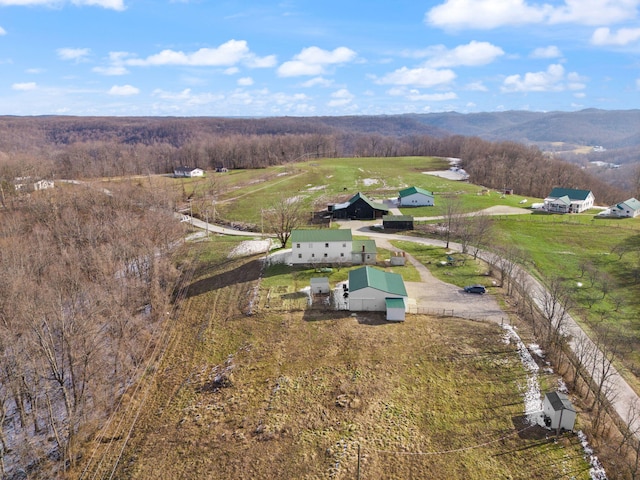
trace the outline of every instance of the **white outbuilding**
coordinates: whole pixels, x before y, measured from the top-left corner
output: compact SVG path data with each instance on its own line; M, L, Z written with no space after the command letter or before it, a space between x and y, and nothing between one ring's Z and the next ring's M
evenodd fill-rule
M401 275L366 266L349 272L348 301L350 311L382 311L387 312L387 320L398 321L403 321L406 307L407 292Z
M545 395L543 402L543 413L545 420L545 424L552 429L560 428L569 431L573 430L577 414L567 395L560 392L550 392Z
M196 167L182 166L174 168L174 177L185 177L189 178L194 177L201 177L204 175L204 171L201 169Z
M431 192L421 188L413 186L414 187L409 187L399 191L398 202L401 207L434 206L434 194Z

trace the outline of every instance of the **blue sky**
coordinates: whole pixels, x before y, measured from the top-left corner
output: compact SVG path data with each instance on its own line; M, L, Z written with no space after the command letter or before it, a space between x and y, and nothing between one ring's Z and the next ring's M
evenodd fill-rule
M588 108L625 109L640 108L640 43L639 0L572 0L540 2L531 0L444 0L438 1L398 0L287 0L282 2L205 0L0 0L0 115L233 116L285 116L368 115L457 111L462 113L511 110L566 111Z

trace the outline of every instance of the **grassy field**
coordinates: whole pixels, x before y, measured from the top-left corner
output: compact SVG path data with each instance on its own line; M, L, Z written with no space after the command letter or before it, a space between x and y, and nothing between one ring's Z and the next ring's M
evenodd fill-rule
M640 322L637 315L640 290L640 243L637 239L640 231L640 221L635 219L611 220L595 218L596 210L580 215L535 215L494 217L493 245L516 246L523 252L527 267L542 281L559 275L572 291L575 305L571 312L593 333L615 328L615 336L628 346L623 359L625 368L635 376L640 376ZM442 195L457 194L464 212L475 212L495 205L526 206L542 200L512 195L505 195L463 182L456 182L423 173L428 171L448 169L446 160L427 157L405 157L387 159L371 158L323 159L259 170L230 172L215 178L219 188L218 207L222 217L259 226L261 221L261 211L255 204L265 208L285 191L288 196L300 198L310 211L324 209L328 203L345 200L357 191L363 191L375 199L393 198L401 187L416 185L436 193L436 206L406 209L402 212L419 217L435 216L444 214ZM172 180L195 190L201 180ZM615 251L623 247L628 251L621 258Z
M441 479L534 478L590 478L577 437L569 435L557 442L545 439L546 432L524 424L523 390L528 380L514 345L504 342L504 331L495 324L412 315L405 323L386 323L379 314L351 316L347 313L306 310L283 312L257 307L247 316L248 307L275 285L289 285L293 275L276 266L264 271L255 258L228 260L225 255L234 247L234 240L222 239L193 245L196 271L175 322L175 338L156 374L153 389L147 400L132 398L130 402L145 401L135 432L125 451L115 478L146 479L238 478L329 479L356 479L359 457L361 478L390 479L425 478Z
M154 388L120 466L117 478L355 478L359 446L362 478L438 478L589 478L576 437L565 437L557 444L545 440L544 433L522 429L522 390L526 377L513 346L504 344L499 326L459 320L412 316L404 324L387 324L379 316L359 317L307 308L307 295L300 292L318 272L276 266L263 271L257 259L227 259L227 254L241 239L214 237L184 253L197 259L197 269L186 300L181 302L168 355L159 368ZM640 375L638 300L640 280L640 220L596 220L593 215L531 215L494 217L493 245L517 246L523 253L524 264L542 281L559 275L575 297L574 316L594 333L615 327L617 342L630 346L621 359L628 375ZM428 158L399 159L327 159L259 170L230 172L216 177L218 210L224 218L258 225L261 209L282 195L300 198L312 211L362 191L377 200L396 196L397 189L414 184L440 195L458 193L464 211L470 212L496 205L522 206L523 197L487 192L483 187L442 179L421 172L449 168L445 161ZM436 276L459 286L483 281L482 264L467 260L465 266L444 268L437 266L445 255L444 249L417 247L409 242L394 243L428 265ZM178 180L165 177L160 180L188 194L198 191L204 180ZM444 213L441 205L403 211L414 216L434 216ZM347 278L348 267L327 273L333 283ZM554 388L555 376L541 376L544 389ZM417 271L405 266L402 275L408 280L417 279Z

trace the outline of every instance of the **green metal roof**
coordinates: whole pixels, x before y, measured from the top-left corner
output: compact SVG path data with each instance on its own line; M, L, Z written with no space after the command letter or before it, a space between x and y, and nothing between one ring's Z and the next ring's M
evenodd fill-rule
M402 298L386 298L385 301L387 310L388 309L393 308L404 309L405 307L404 299Z
M373 209L388 211L389 209L383 204L374 202L367 197L367 196L360 192L359 192L351 198L347 203L352 204L356 202L357 200L361 199L371 206Z
M355 291L370 287L388 293L403 296L407 296L406 289L401 275L387 272L367 266L349 272L349 287L350 291Z
M363 246L365 253L373 254L377 253L377 249L376 245L375 240L353 240L352 245L352 253L359 253L363 252Z
M570 189L566 188L559 188L557 187L552 189L551 193L549 195L550 198L558 198L562 197L567 196L572 200L586 200L588 196L591 192L590 190Z
M403 197L411 195L418 193L420 193L424 195L432 197L434 196L432 192L426 190L419 187L413 186L412 186L399 191L399 197Z
M571 204L571 200L569 196L565 195L561 197L559 197L554 199L555 202L559 203L563 203L567 205L569 205Z
M634 198L631 198L627 200L618 204L617 206L619 209L623 209L622 205L625 205L635 211L640 209L640 201Z
M306 230L302 229L294 229L291 234L291 239L292 243L328 242L352 241L352 233L350 229L310 229Z

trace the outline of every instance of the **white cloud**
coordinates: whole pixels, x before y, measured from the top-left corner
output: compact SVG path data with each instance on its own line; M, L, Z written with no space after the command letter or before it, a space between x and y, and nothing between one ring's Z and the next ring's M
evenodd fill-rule
M130 85L121 85L123 86L114 85L108 92L109 95L122 96L127 96L136 95L140 93L139 89Z
M402 68L387 74L376 83L383 84L401 85L423 87L432 87L438 85L449 83L455 79L456 75L453 71L448 69L442 70L438 70L425 67L412 69L403 66Z
M547 5L541 7L528 5L522 0L447 0L442 4L437 6L426 12L425 22L436 27L459 29L465 28L490 29L506 25L516 25L542 22L548 14L551 7Z
M436 68L462 66L479 66L489 64L505 53L501 48L486 42L472 41L465 45L461 45L449 50L442 46L432 47L428 56L432 57L425 64L431 67Z
M180 92L169 92L159 89L155 89L152 95L166 101L179 103L181 109L183 106L194 106L205 105L224 100L225 96L221 94L215 94L208 92L198 94L194 94L191 89L185 89Z
M341 89L336 91L331 94L332 100L328 101L328 106L333 107L344 106L350 103L353 99L354 95L350 93L347 89Z
M331 51L324 50L316 46L303 49L300 53L294 56L292 60L283 63L278 69L278 75L282 77L286 77L310 75L321 75L326 73L326 67L330 65L337 65L347 63L353 61L356 56L356 52L346 47L339 47Z
M592 26L605 25L626 21L636 18L637 14L638 0L565 0L565 4L552 10L549 20L549 24L564 23L573 23Z
M511 26L527 24L546 24L573 23L583 25L607 25L636 18L639 0L564 0L563 5L553 6L548 3L534 2L529 2L525 0L445 0L445 2L429 10L425 15L425 22L433 26L450 29L461 29L465 28L480 29L490 29L505 26Z
M509 76L505 79L501 88L503 92L555 92L567 90L579 90L585 88L585 78L574 72L565 75L565 71L562 65L558 64L553 64L548 67L546 71L525 73L524 77L518 74Z
M442 101L453 100L458 98L455 92L450 92L430 94L422 94L416 90L411 90L407 96L408 99L412 101L424 101L433 102Z
M537 48L530 54L530 58L541 59L561 58L562 54L560 50L557 46L553 46L541 47Z
M469 91L477 91L484 92L488 91L488 89L483 83L478 81L479 82L474 82L470 83L465 86L465 89Z
M621 28L615 33L606 27L602 27L595 30L591 39L591 43L595 45L604 46L610 45L617 46L624 46L630 43L637 42L640 38L640 28Z
M61 0L0 0L0 6L41 6L56 7L70 3L76 6L96 6L108 9L119 11L125 10L125 6L122 0L72 0L69 2Z
M83 61L91 52L89 48L60 48L56 51L59 59L78 62Z
M37 86L35 82L27 82L23 83L15 83L11 86L13 90L24 91L29 91L34 90L38 87Z
M238 85L243 86L250 86L254 84L254 82L252 78L250 77L242 77L244 78L239 78L237 81Z
M6 35L7 33L5 29L1 27L0 28L0 36Z
M94 67L92 70L93 72L107 76L118 76L128 74L129 72L125 67L121 66L113 65L114 66L102 67Z
M275 65L275 57L272 56L261 58L256 57L249 49L246 41L230 40L215 48L202 48L194 52L187 53L168 49L164 50L159 53L150 56L145 59L130 58L125 61L126 65L135 66L160 66L169 65L202 66L230 67L242 62L255 68Z
M307 88L319 86L320 87L329 87L333 85L334 81L330 79L326 79L322 77L315 77L307 81L302 83L302 86Z

